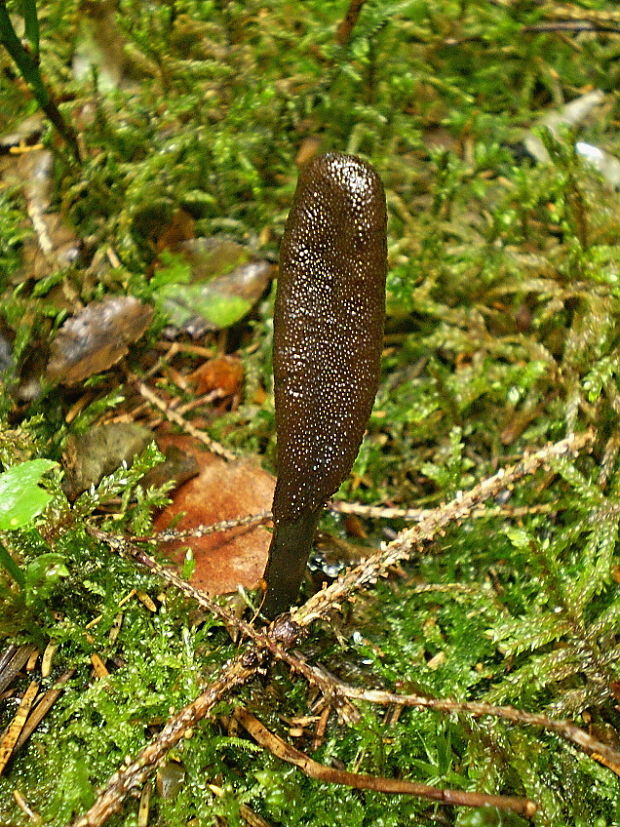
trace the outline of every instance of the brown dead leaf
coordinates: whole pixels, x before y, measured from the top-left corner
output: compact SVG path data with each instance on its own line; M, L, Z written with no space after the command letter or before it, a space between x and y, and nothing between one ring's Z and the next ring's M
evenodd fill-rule
M206 331L226 328L236 323L248 313L264 293L269 282L275 273L275 267L268 261L257 257L249 248L225 239L200 237L182 241L170 249L185 262L189 270L191 280L166 282L156 287L153 296L169 319L171 326L170 333L181 330L196 338L202 336ZM161 269L162 261L156 261L155 272Z
M239 394L243 377L243 368L240 358L232 356L222 355L207 361L192 373L189 378L190 382L195 385L197 395L202 395L219 389L225 396L233 396Z
M194 230L195 222L192 216L185 210L179 209L173 215L169 223L157 240L156 247L156 251L158 255L164 250L168 249L173 250L177 248L180 243L194 238Z
M113 423L92 428L88 433L69 436L62 459L65 475L63 487L69 499L73 500L84 491L99 483L103 476L110 474L121 466L123 462L130 466L137 453L141 452L154 438L150 430L134 423Z
M47 369L47 377L67 385L74 385L94 374L105 370L120 360L128 351L128 346L142 335L148 327L153 313L153 309L132 296L110 297L100 302L91 303L76 315L68 319L59 330L51 346L50 360Z
M200 466L200 474L182 486L177 492L171 505L162 512L155 522L155 529L161 531L167 528L177 515L185 513L179 522L174 524L176 529L183 530L249 515L271 509L275 479L249 458L228 462L201 449L198 442L187 436L164 435L157 440L161 450L171 444L194 454ZM210 594L221 594L235 591L239 585L248 588L256 587L264 572L271 535L264 526L241 526L201 537L161 543L162 550L179 566L183 563L184 551L188 546L192 548L196 564L190 583Z

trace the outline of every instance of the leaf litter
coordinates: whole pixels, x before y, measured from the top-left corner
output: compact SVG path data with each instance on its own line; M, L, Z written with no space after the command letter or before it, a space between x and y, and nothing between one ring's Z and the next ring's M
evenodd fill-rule
M142 336L149 326L154 312L151 307L130 296L117 296L89 304L82 311L66 320L52 341L47 371L48 378L68 386L75 385L94 374L102 372L118 362L128 353L130 345Z
M172 502L155 520L154 527L156 531L165 533L171 524L179 532L191 532L212 524L234 520L270 510L275 482L273 476L263 470L252 457L228 462L202 449L201 445L190 437L171 434L159 437L158 443L161 448L173 446L194 456L200 470L198 476L185 483L175 494ZM183 565L186 548L191 549L195 564L190 580L191 584L209 594L221 594L234 592L240 587L252 589L257 587L264 571L271 535L264 526L246 526L242 525L196 537L189 536L179 540L168 540L161 543L162 551L179 566Z
M78 199L64 193L73 216L92 209L97 256L113 241L128 272L103 273L100 291L125 289L148 300L153 238L141 239L133 218L146 205L162 225L180 204L197 220L183 240L232 228L244 245L256 232L280 234L291 183L291 142L312 131L331 145L361 152L381 162L392 201L393 317L384 361L389 379L356 471L357 494L371 503L458 505L472 479L504 468L503 443L524 467L536 447L594 424L597 434L593 457L546 454L544 481L495 489L496 503L478 523L460 514L458 529L430 535L441 559L415 559L420 589L410 589L404 569L387 583L374 563L315 599L271 637L238 624L256 645L219 672L213 667L219 641L208 619L195 627L184 612L177 615L178 640L167 621L177 608L169 589L159 600L160 579L138 583L158 597L146 623L135 611L113 633L138 628L139 656L128 663L106 624L118 609L113 586L93 571L115 572L118 560L78 537L81 555L66 595L53 597L57 624L45 620L46 605L33 625L60 642L57 654L81 658L96 645L107 663L104 686L83 670L78 679L82 697L54 732L61 756L53 787L66 823L92 799L93 788L131 753L139 757L119 769L112 809L154 770L153 754L183 753L188 779L171 804L157 801L150 817L184 824L188 817L238 820L244 793L272 823L332 823L345 810L352 823L437 819L435 804L412 804L306 783L282 771L275 759L261 755L260 765L244 763L243 742L231 726L197 721L245 679L267 650L310 680L310 691L278 667L272 680L252 683L251 704L268 706L274 730L281 728L272 711L307 713L317 695L328 715L338 687L301 656L276 648L280 640L296 641L294 623L321 616L325 626L303 650L324 654L334 634L332 670L345 670L360 648L360 680L388 686L412 675L424 696L491 694L538 709L558 701L593 734L614 717L612 691L617 679L617 609L610 593L618 455L615 333L616 202L591 184L595 179L552 146L550 164L531 171L506 160L504 115L517 119L580 95L614 78L605 51L613 51L616 35L565 29L581 14L591 22L614 13L562 5L564 32L536 35L526 10L507 4L440 5L429 15L424 8L366 3L343 51L333 52L335 26L289 4L282 22L279 8L227 7L226 20L157 17L157 3L135 19L129 2L116 17L139 50L158 57L146 99L124 100L120 118L102 95L97 120L83 121L92 155ZM380 715L364 706L366 728L327 728L328 762L417 777L451 777L460 788L516 789L541 803L541 824L579 823L580 818L610 817L618 799L605 768L543 735L459 716ZM264 365L270 328L264 301L251 315L253 343L245 326L223 328L192 344L174 328L182 352L157 371L152 352L135 348L140 371L179 416L239 449L273 458L269 379ZM195 410L189 379L199 359L240 352L245 382L230 379L231 397ZM61 418L81 388L55 387L43 403L53 434L42 441L36 410L6 405L12 417L25 415L38 452L55 449L72 424ZM77 416L75 430L121 406L116 372L88 390L85 417ZM154 121L153 99L176 103L195 84L199 107L189 97L176 113L163 112L162 129L144 130L140 108ZM373 585L373 599L350 602L358 637L350 637L339 607L362 580ZM89 778L72 771L68 757L89 732ZM79 596L98 621L89 629L70 627ZM52 797L31 787L19 806L25 816L33 800L48 814ZM514 519L529 530L522 548L501 545ZM593 129L592 146L617 144L611 122ZM48 535L67 550L62 519L54 510ZM442 128L451 139L427 151L420 147L425 135ZM464 605L447 589L478 576ZM487 809L473 817L518 824L524 820ZM158 733L142 755L137 720ZM400 525L375 505L381 525L394 536ZM553 8L539 6L535 17L552 26ZM29 533L20 550L33 555L37 536ZM237 110L240 78L253 81ZM226 745L227 761L214 757L212 742ZM88 519L92 531L106 519L105 509ZM120 537L128 520L121 511L113 516ZM447 593L421 591L435 577ZM157 640L175 639L158 660ZM123 699L126 674L140 674ZM143 186L126 186L144 167ZM109 479L137 478L122 468ZM85 601L82 578L97 598ZM293 787L284 808L276 796ZM364 629L364 611L379 603ZM39 733L50 756L56 745ZM340 532L336 519L325 517L331 531ZM503 648L489 644L489 626ZM597 198L608 205L607 227ZM120 820L137 818L129 805ZM162 144L170 154L157 166ZM277 53L276 86L270 73ZM176 723L180 742L168 737ZM167 343L155 343L168 360ZM44 760L33 748L27 760ZM589 298L600 290L600 308Z

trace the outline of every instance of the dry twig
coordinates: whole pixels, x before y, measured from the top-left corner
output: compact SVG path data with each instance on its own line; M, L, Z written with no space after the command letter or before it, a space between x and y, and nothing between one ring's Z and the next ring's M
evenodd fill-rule
M306 775L319 781L349 786L358 789L367 789L390 794L402 794L415 795L445 804L472 807L491 806L499 809L512 811L530 818L536 813L537 807L535 803L527 799L440 788L420 783L350 772L320 764L279 737L271 732L256 718L244 709L238 707L234 713L235 717L258 743L279 758L300 768Z
M174 540L182 540L188 538L198 538L222 531L224 531L241 526L246 526L262 524L268 522L272 516L270 510L242 517L222 521L208 525L201 524L190 529L184 530L165 529L155 534L154 537L132 537L131 540L136 541L143 541L153 539L162 542L168 542Z
M346 45L349 41L353 30L357 22L362 9L367 0L351 0L345 16L338 26L336 34L336 41L341 46Z
M251 663L249 658L241 656L235 659L223 667L218 677L207 685L205 690L193 701L174 715L160 732L141 752L136 759L113 775L92 806L83 816L72 822L72 827L99 827L115 812L119 810L126 796L132 791L140 788L171 749L230 692L250 679L256 673L257 665Z
M543 715L520 710L509 706L496 706L491 704L476 702L460 702L449 699L438 699L415 695L395 693L377 690L368 690L347 685L334 678L338 691L347 697L382 705L396 704L402 706L425 708L451 713L465 713L475 717L488 716L505 719L514 723L539 727L552 732L579 746L592 757L604 760L606 766L620 776L620 753L616 750L593 737L566 719L553 719Z
M528 32L550 32L563 31L582 32L586 31L591 32L603 32L607 33L620 34L620 27L611 24L603 23L599 23L589 20L584 19L580 20L559 20L552 22L545 22L524 26L523 31Z
M371 519L400 519L410 521L420 521L433 513L436 509L415 509L369 505L339 501L331 501L326 505L330 510L338 513L354 515ZM560 510L561 506L551 503L543 503L538 505L513 507L509 506L481 507L472 512L469 516L477 518L506 517L512 518L542 513L551 513Z
M374 582L381 576L385 576L390 567L411 556L412 552L439 535L449 524L461 521L470 514L485 501L495 496L505 488L510 488L518 479L532 474L555 459L579 452L592 446L594 439L593 430L577 435L572 435L524 457L516 464L482 481L465 493L460 493L450 502L432 511L415 526L403 531L384 549L368 557L359 565L349 570L331 585L314 595L301 607L291 613L292 619L301 626L307 626L314 620L327 615L364 586Z
M276 659L285 662L296 672L304 677L311 684L336 705L342 720L350 722L356 720L359 716L356 710L344 696L333 691L333 680L324 678L324 673L311 667L300 653L291 654L288 649L297 642L302 630L286 616L276 620L267 630L262 630L238 617L178 575L175 570L163 566L139 547L118 536L105 533L90 526L89 531L93 537L105 543L113 550L123 556L132 558L176 588L202 608L220 618L226 627L235 628L248 640L254 644L255 650L268 652Z
M195 427L182 416L157 396L146 384L140 381L136 381L135 386L140 394L151 404L163 413L165 418L182 428L187 433L204 444L213 453L229 461L236 459L235 454L209 437L202 431Z
M179 741L185 731L206 715L223 696L255 675L260 663L259 652L269 652L272 657L283 661L317 688L345 719L356 720L358 713L348 697L356 697L354 688L349 688L349 695L328 672L308 663L301 653L289 651L312 621L326 615L366 585L387 574L390 567L410 556L413 551L439 534L451 523L472 515L481 504L524 476L532 474L555 459L590 448L595 438L592 431L571 436L523 458L519 463L488 478L443 506L430 512L415 526L402 532L385 549L374 554L291 614L280 617L264 632L234 615L186 582L172 570L162 566L140 548L126 539L90 527L90 533L119 553L133 558L231 626L236 627L250 642L244 653L229 664L198 698L174 716L153 742L128 767L114 774L87 814L75 822L71 827L98 827L120 807L125 796L143 783L168 751ZM503 807L530 817L537 805L525 799L493 796L434 788L424 785L365 776L324 767L277 738L274 753L299 766L312 777L363 788L395 793L417 794L448 804ZM468 703L467 709L457 710L453 702L436 700L434 707L446 711L466 711L472 714L497 714L515 722L544 726L568 738L593 754L615 759L615 752L567 722L560 722L510 708ZM270 739L275 738L257 720L252 734L266 732ZM406 704L406 696L393 695L389 703ZM427 699L423 699L428 707L434 705Z

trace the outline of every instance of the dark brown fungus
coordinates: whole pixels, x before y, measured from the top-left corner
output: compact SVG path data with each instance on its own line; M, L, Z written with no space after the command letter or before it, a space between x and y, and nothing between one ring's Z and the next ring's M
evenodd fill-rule
M274 319L274 352L273 357L278 455L278 475L273 504L274 531L265 574L267 589L262 611L270 618L289 608L296 600L321 509L349 473L360 445L378 385L385 309L386 247L386 208L382 183L373 168L355 156L329 152L310 161L300 176L282 242Z

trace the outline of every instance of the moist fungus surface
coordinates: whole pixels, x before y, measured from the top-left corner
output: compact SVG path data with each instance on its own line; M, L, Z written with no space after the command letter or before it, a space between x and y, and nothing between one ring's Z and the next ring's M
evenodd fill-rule
M278 477L273 506L275 528L267 574L269 604L279 557L278 535L294 537L303 572L312 537L307 542L291 527L299 521L312 534L320 509L349 473L358 450L378 386L385 306L386 250L386 210L382 183L373 168L354 156L328 152L309 163L300 176L281 247L280 270L274 317L274 378L278 448ZM292 565L293 548L287 554L289 569ZM279 529L284 523L290 527L285 533Z

